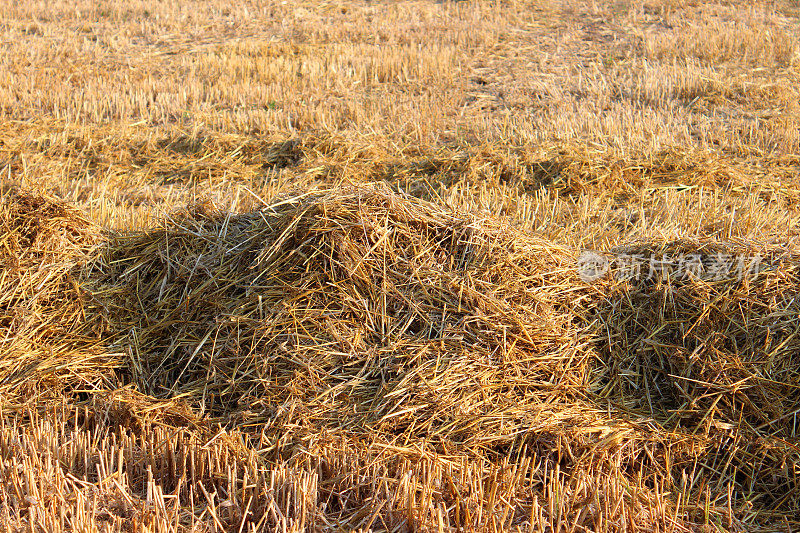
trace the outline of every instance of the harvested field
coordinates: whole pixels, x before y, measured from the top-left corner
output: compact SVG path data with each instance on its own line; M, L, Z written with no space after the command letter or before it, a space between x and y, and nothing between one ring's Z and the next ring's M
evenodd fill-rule
M0 529L10 531L675 531L793 531L800 527L800 252L796 247L800 223L800 12L794 2L554 2L251 2L234 5L210 2L0 4L0 396Z

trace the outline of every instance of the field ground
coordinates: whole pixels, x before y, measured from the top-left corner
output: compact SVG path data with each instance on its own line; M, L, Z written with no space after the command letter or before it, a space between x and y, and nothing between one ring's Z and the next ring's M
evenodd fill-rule
M0 2L0 529L11 531L797 531L800 526L800 270L800 5L795 1L461 1L65 2ZM681 258L758 257L759 268L744 275L581 279L578 258L585 249L606 257Z

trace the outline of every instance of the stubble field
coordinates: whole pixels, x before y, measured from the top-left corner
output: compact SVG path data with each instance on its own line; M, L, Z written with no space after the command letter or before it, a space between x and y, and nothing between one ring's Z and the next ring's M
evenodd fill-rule
M0 2L0 529L11 531L236 531L796 531L800 526L800 250L800 5L795 1L464 1L64 2ZM641 269L586 278L586 251L616 267L635 259Z

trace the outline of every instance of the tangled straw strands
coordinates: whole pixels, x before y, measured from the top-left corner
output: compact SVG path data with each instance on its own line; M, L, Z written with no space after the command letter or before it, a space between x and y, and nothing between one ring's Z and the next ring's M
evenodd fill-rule
M79 287L83 268L98 251L103 239L100 230L79 210L61 201L29 192L9 191L0 202L0 326L1 349L3 355L0 359L0 394L9 394L6 401L13 397L20 398L44 392L51 396L64 389L100 386L113 362L99 347L100 340L97 322L87 318L83 304L84 291Z
M213 414L247 411L250 422L271 420L286 410L304 428L334 427L358 432L403 433L483 447L512 439L553 402L580 396L587 387L592 353L585 332L569 307L591 292L579 287L571 253L495 222L457 216L447 210L382 189L361 189L352 191L308 194L244 215L200 213L174 220L162 229L118 240L98 268L96 300L108 302L106 312L118 346L130 347L132 379L141 390L158 397L187 396L202 399L202 408Z
M707 277L702 274L681 279L663 275L626 281L613 287L590 313L605 325L605 336L597 338L605 375L599 395L613 398L618 405L653 417L666 429L704 437L707 451L694 467L698 479L710 479L720 486L726 482L739 497L769 509L800 513L800 448L798 440L798 414L800 410L800 329L796 320L800 313L800 257L790 251L747 243L678 242L670 243L642 243L618 249L617 253L660 260L696 256L707 269L724 260L731 269L726 276Z
M422 529L542 527L565 521L594 530L671 524L678 529L712 521L733 530L770 522L800 510L799 465L796 419L798 411L797 257L785 251L716 242L640 243L616 252L659 257L698 253L706 264L716 254L763 254L763 267L743 279L653 278L619 281L609 277L588 284L579 278L575 252L492 219L454 211L377 186L306 193L239 215L201 206L167 218L161 227L125 234L100 231L79 212L58 201L25 193L8 194L2 206L4 232L2 385L6 399L61 391L63 401L45 421L31 401L19 417L6 401L3 415L14 419L0 430L0 469L34 468L11 442L50 447L65 471L50 480L66 495L94 486L110 499L103 511L116 521L118 507L146 521L148 504L161 498L159 515L175 531L205 522L212 529L267 523L275 527L414 528ZM92 468L121 472L113 488L91 474ZM51 432L87 445L62 447L44 436ZM11 476L2 491L19 494L26 482ZM165 490L175 498L174 510L166 504ZM189 511L202 503L208 515ZM108 441L113 453L96 447Z

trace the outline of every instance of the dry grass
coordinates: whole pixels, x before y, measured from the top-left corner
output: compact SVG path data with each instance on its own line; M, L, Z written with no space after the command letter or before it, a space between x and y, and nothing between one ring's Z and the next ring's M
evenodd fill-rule
M2 3L0 27L0 529L14 531L579 531L796 530L800 511L800 358L798 257L800 182L800 11L795 2L588 1L428 2L212 2ZM576 259L585 248L609 255L759 254L765 268L744 279L580 279Z

